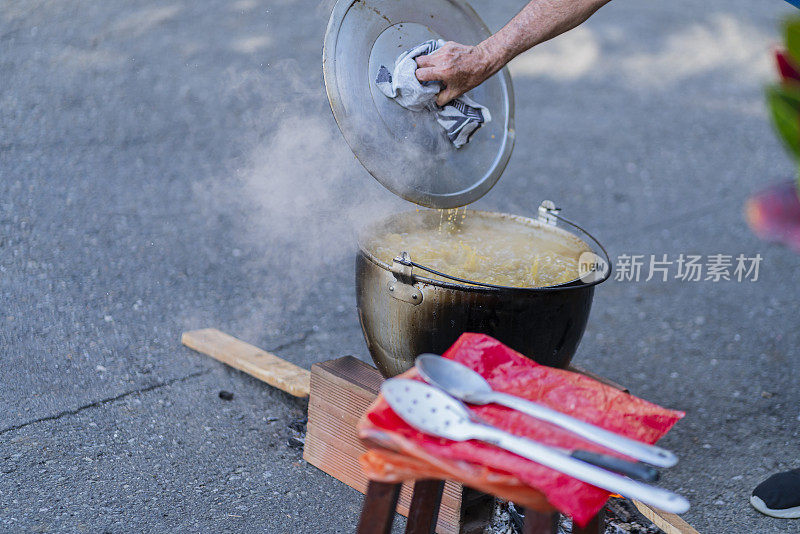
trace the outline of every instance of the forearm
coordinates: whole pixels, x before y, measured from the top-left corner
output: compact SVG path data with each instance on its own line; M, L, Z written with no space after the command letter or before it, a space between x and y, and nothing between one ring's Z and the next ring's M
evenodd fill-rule
M572 29L583 22L609 0L532 0L507 24L499 31L476 46L472 46L449 42L433 54L417 57L416 75L420 82L433 81L442 83L443 87L437 97L437 104L442 106L480 84L498 71L514 57L536 45Z
M477 46L487 54L492 74L500 69L514 57L538 44L553 38L579 25L610 0L532 0L500 30Z

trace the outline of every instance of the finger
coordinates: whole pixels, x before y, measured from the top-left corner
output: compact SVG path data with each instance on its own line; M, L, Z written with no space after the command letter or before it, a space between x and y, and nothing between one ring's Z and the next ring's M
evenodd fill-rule
M418 80L422 82L431 81L437 81L441 80L441 74L439 70L434 68L423 68L415 70L415 74Z
M429 55L422 55L424 56L419 56L415 58L416 63L419 68L428 67L432 67L435 62L435 58L433 58Z
M448 88L446 88L440 92L437 97L437 106L444 107L448 103L457 97L460 96L461 92Z

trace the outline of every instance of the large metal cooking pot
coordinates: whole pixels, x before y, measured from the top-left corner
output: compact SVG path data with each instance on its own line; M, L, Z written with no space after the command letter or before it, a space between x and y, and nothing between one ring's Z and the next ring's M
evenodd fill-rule
M366 245L369 238L406 223L412 218L428 216L440 217L434 212L410 212L393 215L365 229L359 237L359 251L356 258L356 289L359 318L369 351L378 368L385 377L394 376L412 367L416 356L421 353L442 353L464 332L486 333L538 362L549 366L566 367L574 354L587 324L595 285L610 277L610 264L606 251L590 234L559 216L551 201L545 201L539 209L539 218L533 219L505 214L467 210L467 214L510 219L583 240L592 251L595 264L587 269L581 254L581 278L560 285L535 288L514 288L471 283L450 277L448 281L431 278L429 272L406 255L400 254L390 265L377 258Z

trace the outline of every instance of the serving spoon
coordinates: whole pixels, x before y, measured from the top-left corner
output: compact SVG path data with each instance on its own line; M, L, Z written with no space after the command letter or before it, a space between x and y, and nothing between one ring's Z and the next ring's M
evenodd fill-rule
M655 482L660 478L660 474L657 469L645 463L633 461L605 454L580 449L570 450L558 447L553 447L572 457L605 469L619 473L634 479L649 482ZM431 355L431 360L435 363L427 363L427 367L438 365L435 359L444 360L440 357ZM419 357L417 366L421 367L426 365L427 358ZM427 382L433 383L432 379ZM467 369L459 364L460 367ZM446 363L451 360L445 360Z
M679 461L673 452L628 438L575 418L540 404L505 393L494 391L489 383L477 372L455 361L432 354L422 354L416 358L415 365L421 376L430 384L439 388L455 398L470 404L481 405L496 403L524 413L533 417L556 425L584 438L626 455L659 467L671 467Z
M582 481L614 493L635 499L668 512L679 514L689 510L689 502L683 497L667 490L645 484L581 461L550 447L525 438L514 435L474 419L466 406L441 390L416 380L394 378L385 381L381 387L381 393L393 411L407 423L421 432L455 441L475 440L491 444Z

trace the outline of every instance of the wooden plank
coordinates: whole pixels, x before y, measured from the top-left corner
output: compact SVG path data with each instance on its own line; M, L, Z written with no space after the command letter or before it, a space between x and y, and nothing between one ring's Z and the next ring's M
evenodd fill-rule
M696 530L678 515L658 510L636 500L631 500L641 513L667 534L700 534Z
M331 379L336 379L337 384L363 394L367 392L372 399L377 396L380 386L384 379L374 367L352 356L345 356L340 358L317 363L321 370L324 370L326 375Z
M369 483L357 461L352 461L344 451L338 449L337 443L329 443L324 441L317 436L307 434L304 458L308 462L360 492L364 494ZM437 532L441 534L458 534L461 515L459 506L452 497L446 495L457 488L461 491L461 486L452 481L447 481L445 486L437 523ZM409 514L412 497L412 484L403 484L397 506L398 513L405 516Z
M358 437L355 424L375 398L383 379L376 369L352 357L344 357L335 360L314 364L311 370L311 394L309 403L308 422L304 454L305 460L350 486L362 492L366 490L368 482L357 459L366 449ZM447 480L442 496L436 531L443 534L455 534L461 531L463 502L462 497L467 488ZM397 505L397 512L408 515L412 499L411 485L404 484Z
M181 340L184 345L242 371L283 391L297 397L308 397L310 389L310 372L257 347L244 342L213 328L183 332Z
M444 480L419 480L414 484L412 501L408 517L406 529L406 534L433 534L438 514L444 486Z
M460 521L461 519L461 525L460 534L483 534L493 515L495 501L495 497L493 496L465 486L463 490ZM445 491L447 490L447 486L445 486Z
M603 508L583 527L578 526L577 524L573 523L572 534L604 534L606 530L605 527L605 508Z
M310 372L270 353L213 328L183 332L181 341L186 346L216 359L297 397L308 397L310 389ZM371 366L351 356L347 356L343 361L335 360L320 363L332 378L338 378L341 385L359 391L370 391L376 393L383 379ZM574 365L569 369L581 373L623 390L621 386ZM333 361L339 362L332 366Z
M348 420L354 428L356 424L364 414L366 410L375 397L365 398L365 396L345 389L334 384L325 377L313 374L311 380L311 387L315 394L310 397L309 403L313 403L317 408L327 411L338 410L336 415Z
M363 492L367 484L367 478L363 474L357 459L366 451L362 444L354 445L350 439L339 439L340 432L333 433L329 430L324 430L309 424L306 439L307 454L304 450L304 459L329 474L334 473L336 478L357 490ZM453 482L447 484L442 496L442 502L445 510L458 510L462 505L462 499L463 487ZM402 504L404 507L409 503L404 500Z
M395 513L396 504L401 484L394 484L375 481L370 481L366 494L356 534L390 534Z

